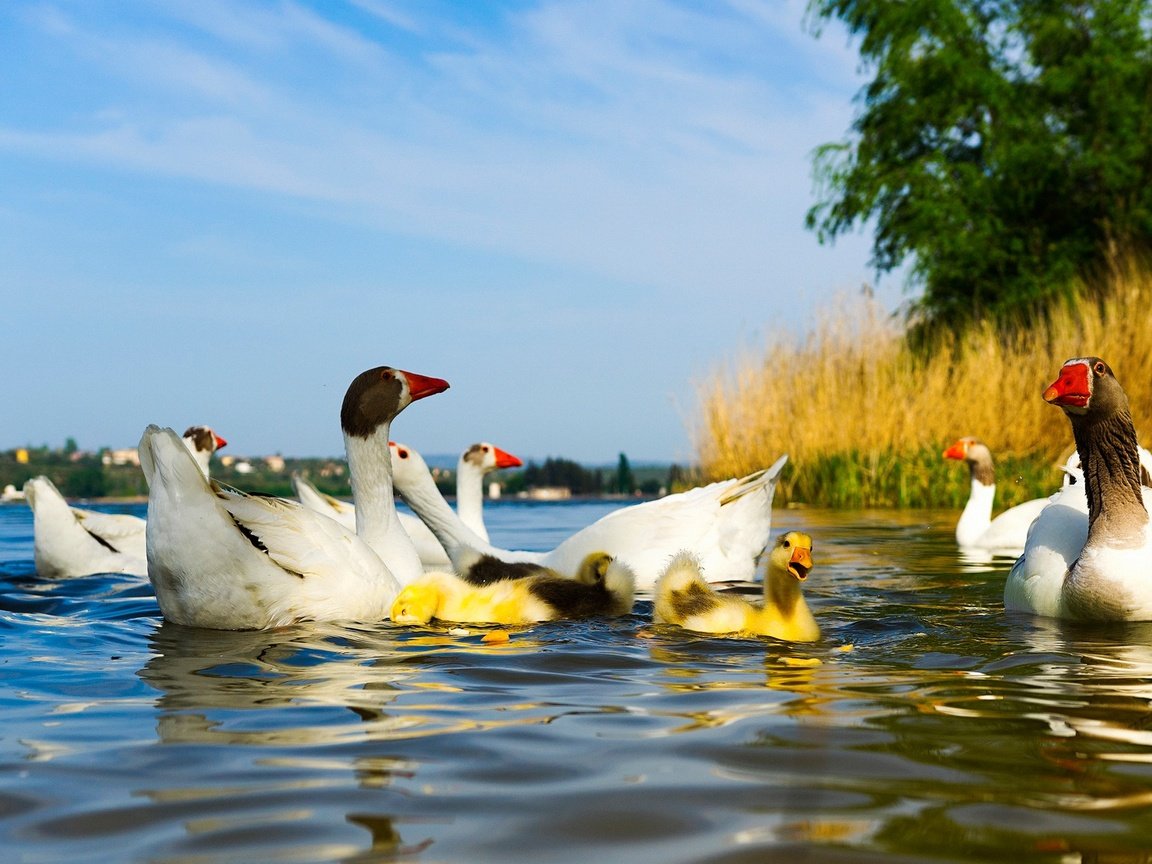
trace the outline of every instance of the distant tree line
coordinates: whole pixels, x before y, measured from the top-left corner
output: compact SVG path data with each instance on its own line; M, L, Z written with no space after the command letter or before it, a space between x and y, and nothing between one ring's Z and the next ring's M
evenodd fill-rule
M31 476L47 475L66 497L86 499L146 497L147 487L139 466L104 464L105 451L90 453L80 452L71 438L63 449L21 448L23 461L17 457L18 450L0 451L0 488L11 483L19 490ZM615 471L583 466L572 460L552 456L539 463L530 460L523 469L499 471L489 477L500 482L506 494L512 495L537 487L567 487L575 497L616 494L653 496L694 485L695 473L676 465L633 467L622 453ZM261 459L236 460L227 465L215 458L212 464L212 477L220 482L252 493L292 497L291 474L298 471L308 477L321 491L342 498L351 496L348 474L341 460L285 458L283 470L273 470ZM439 469L434 474L439 489L449 498L455 494L455 469Z

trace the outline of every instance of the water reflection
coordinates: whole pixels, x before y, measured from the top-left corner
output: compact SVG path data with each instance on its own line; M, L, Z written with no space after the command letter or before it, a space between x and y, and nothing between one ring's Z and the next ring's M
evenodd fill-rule
M330 744L367 739L381 740L548 721L532 714L540 708L535 703L501 704L502 717L481 719L460 704L479 701L459 695L464 691L428 672L437 668L437 658L463 655L514 658L532 652L540 643L527 632L507 643L489 646L481 641L483 631L449 632L449 628L343 627L336 625L310 625L271 631L241 632L200 630L162 622L150 639L151 657L139 671L140 678L159 691L157 729L164 742L285 745Z
M696 860L1149 862L1152 845L1152 626L1080 627L1003 613L1001 597L1009 562L962 562L951 534L955 514L780 512L776 529L807 529L817 539L818 566L805 590L825 633L821 642L799 646L768 639L706 638L650 624L650 600L620 620L556 623L514 630L505 644L484 644L484 629L307 626L268 633L222 633L160 624L153 600L111 577L96 577L50 588L11 578L0 608L8 773L0 773L0 824L6 849L27 860L64 860L100 847L139 861L437 860Z

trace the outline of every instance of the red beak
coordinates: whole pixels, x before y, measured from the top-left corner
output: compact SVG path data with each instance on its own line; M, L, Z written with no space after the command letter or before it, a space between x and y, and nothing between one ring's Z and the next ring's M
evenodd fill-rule
M949 459L961 460L965 459L965 449L962 441L956 441L948 448L943 453L943 457Z
M227 445L227 441L222 437L218 435L215 435L215 445L217 450L222 448Z
M496 467L499 469L523 466L522 460L498 447L493 447L496 463Z
M408 382L411 399L414 401L448 390L450 385L446 380L405 371L404 372Z
M1083 362L1066 365L1061 371L1060 377L1045 390L1042 397L1046 402L1060 406L1068 406L1082 408L1088 405L1091 395L1088 367Z

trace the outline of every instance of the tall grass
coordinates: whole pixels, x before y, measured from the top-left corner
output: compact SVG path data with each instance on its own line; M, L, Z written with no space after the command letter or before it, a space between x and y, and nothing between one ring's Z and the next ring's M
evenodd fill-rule
M974 435L989 445L997 464L998 504L1004 506L1051 492L1061 481L1056 467L1073 449L1069 424L1060 410L1044 403L1040 395L1067 358L1096 354L1109 362L1127 391L1142 444L1152 433L1152 267L1119 266L1096 297L1051 308L1046 322L1022 323L1011 336L990 325L977 325L938 343L930 355L908 350L901 325L867 297L848 298L831 305L812 331L798 338L787 333L773 333L763 351L746 351L698 384L699 420L695 444L701 468L710 478L739 475L771 463L783 452L791 459L778 490L778 500L829 506L957 506L968 496L967 470L940 457L943 449L959 436Z

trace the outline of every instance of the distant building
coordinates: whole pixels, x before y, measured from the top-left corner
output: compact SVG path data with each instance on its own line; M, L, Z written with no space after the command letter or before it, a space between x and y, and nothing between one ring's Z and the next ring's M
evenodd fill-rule
M547 501L550 500L563 500L571 498L572 492L568 487L546 486L532 487L527 490L520 492L517 497L524 499Z
M137 448L124 448L124 449L105 450L101 460L103 465L130 465L140 467L140 462Z
M280 455L273 455L264 458L265 463L270 470L277 473L283 472L285 468L285 461Z

